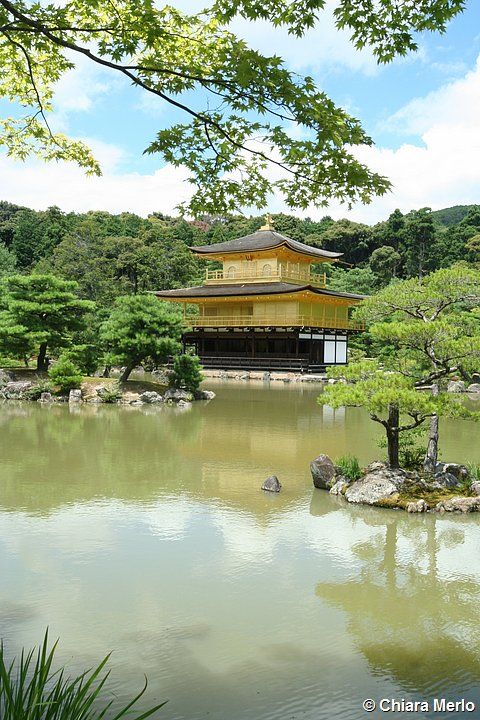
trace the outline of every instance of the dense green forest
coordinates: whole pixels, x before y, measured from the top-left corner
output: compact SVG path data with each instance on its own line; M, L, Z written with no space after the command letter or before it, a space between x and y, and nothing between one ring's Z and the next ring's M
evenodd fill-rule
M180 322L177 306L160 303L152 296L145 295L149 290L173 288L202 283L206 267L215 263L197 259L189 248L196 245L212 244L246 235L258 229L264 222L263 216L204 217L194 221L154 213L146 219L130 213L115 215L105 212L65 213L55 206L41 212L0 202L0 357L27 362L35 356L38 370L47 370L50 356L62 358L62 363L74 363L70 373L92 373L99 365L121 364L130 368L148 358L153 362L179 351ZM369 226L344 219L336 221L327 216L318 221L282 214L274 216L275 228L280 232L310 245L344 253L341 262L320 266L328 275L328 288L374 295L394 282L425 277L433 272L459 263L478 268L480 260L480 205L454 207L434 212L427 208L403 214L397 209L385 221ZM396 354L395 348L368 331L352 338L351 350L382 358ZM168 348L159 340L169 338Z
M245 218L241 216L216 217L204 216L201 220L191 221L154 213L146 219L130 213L115 215L105 212L65 213L55 206L43 211L37 211L0 201L0 276L15 273L51 273L63 279L77 281L81 298L95 301L100 308L108 308L117 296L156 289L180 287L202 282L206 262L195 259L187 247L219 242L241 236L257 230L265 220L262 216ZM311 245L345 253L341 263L328 268L329 285L332 289L370 293L386 285L395 277L401 279L421 276L436 269L461 261L477 264L480 260L480 205L454 207L432 212L428 208L403 214L397 209L384 221L371 226L344 219L336 221L327 216L318 221L281 214L274 216L275 228L280 232Z

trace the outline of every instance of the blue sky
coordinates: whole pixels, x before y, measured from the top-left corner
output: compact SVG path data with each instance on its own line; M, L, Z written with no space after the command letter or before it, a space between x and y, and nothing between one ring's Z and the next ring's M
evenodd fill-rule
M427 205L435 208L461 203L480 202L480 142L477 137L480 117L480 67L476 64L480 53L480 2L469 0L466 11L452 22L444 36L429 34L420 36L418 53L379 67L369 51L356 52L345 34L336 31L328 11L316 28L301 39L292 38L283 29L273 29L265 22L251 23L237 18L232 28L263 53L283 55L288 67L300 73L312 75L320 87L340 105L359 118L375 142L377 148L362 150L359 156L373 168L389 176L394 184L394 193L367 206L357 206L349 212L343 207L333 204L326 210L310 208L307 214L317 218L327 213L372 223L384 217L396 207L406 210ZM145 215L154 210L172 212L176 204L188 196L185 172L165 166L160 156L143 156L142 152L159 129L183 118L181 114L155 98L148 98L121 79L83 61L59 83L52 126L72 136L82 138L91 144L102 163L104 175L101 179L86 178L80 170L67 164L47 166L35 161L19 164L0 156L1 198L39 208L55 204L67 210L107 209L115 212L127 209ZM195 0L181 0L185 10L198 9ZM272 212L285 209L277 198L272 201ZM0 108L3 113L7 103L1 102Z

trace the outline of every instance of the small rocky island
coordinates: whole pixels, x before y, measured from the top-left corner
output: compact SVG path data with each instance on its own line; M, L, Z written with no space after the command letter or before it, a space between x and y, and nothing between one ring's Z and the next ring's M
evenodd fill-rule
M24 400L37 401L44 404L68 402L70 404L86 403L93 404L115 404L136 406L162 404L188 408L194 400L211 400L216 397L213 391L199 389L194 392L161 384L134 382L121 383L112 378L85 378L80 387L66 392L56 392L40 377L35 375L28 379L24 377L20 378L13 372L0 369L0 400Z
M354 481L350 481L341 474L340 470L327 455L322 454L309 463L315 488L329 491L333 495L340 496L350 503L406 510L410 513L420 513L429 511L444 512L458 511L465 513L480 511L480 482L471 479L468 467L454 463L437 463L434 475L428 475L417 472L390 468L382 462L373 462L365 468L362 477Z

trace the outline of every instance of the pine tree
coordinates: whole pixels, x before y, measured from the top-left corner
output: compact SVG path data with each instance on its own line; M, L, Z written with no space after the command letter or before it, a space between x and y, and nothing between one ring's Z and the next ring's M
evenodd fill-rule
M157 362L165 361L168 356L176 354L180 349L179 341L181 336L181 315L152 295L120 296L116 301L109 318L102 324L100 335L107 350L110 362L124 365L125 369L120 379L123 382L127 380L134 367L147 359Z
M71 333L82 328L84 323L83 314L94 307L92 302L79 299L76 293L78 284L63 280L52 275L33 275L29 276L15 275L7 277L5 281L6 294L4 300L5 309L0 319L0 336L7 351L14 352L16 347L22 343L26 346L36 344L38 348L37 369L41 371L48 369L47 349L55 349L69 345Z

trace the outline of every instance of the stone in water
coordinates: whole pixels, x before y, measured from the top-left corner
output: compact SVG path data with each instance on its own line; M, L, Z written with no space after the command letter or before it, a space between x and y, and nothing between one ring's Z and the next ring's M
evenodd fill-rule
M276 476L272 475L272 476L268 477L263 484L261 489L266 491L279 493L282 487L281 484Z

